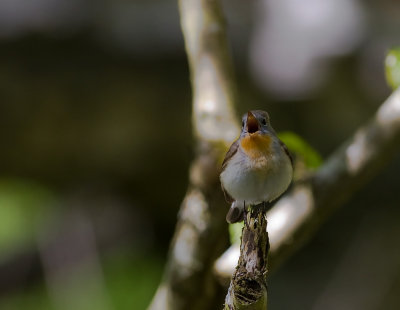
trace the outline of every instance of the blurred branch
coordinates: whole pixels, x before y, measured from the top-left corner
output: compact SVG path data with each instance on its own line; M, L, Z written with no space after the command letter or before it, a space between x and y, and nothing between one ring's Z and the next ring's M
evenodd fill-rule
M267 309L267 285L266 281L267 271L267 262L269 247L269 242L268 238L266 214L261 205L250 208L249 212L246 214L246 218L242 233L239 261L231 281L225 303L225 310L258 309L263 310Z
M366 124L357 130L353 136L333 153L330 157L311 178L303 182L299 182L268 212L270 245L270 268L275 268L305 243L334 211L348 200L354 192L380 171L400 148L400 88L398 88L380 107L372 119ZM228 279L233 273L239 254L238 246L234 245L222 256L216 262L215 267L217 275L223 279Z
M215 0L180 0L179 4L182 26L190 68L193 94L193 127L196 140L196 157L191 166L188 190L182 204L163 279L149 308L154 310L173 309L213 309L217 299L218 286L213 275L213 264L216 258L220 256L228 240L225 219L226 208L219 182L220 163L228 145L237 135L239 131L234 112L234 93L232 69L228 50L223 17L219 1Z

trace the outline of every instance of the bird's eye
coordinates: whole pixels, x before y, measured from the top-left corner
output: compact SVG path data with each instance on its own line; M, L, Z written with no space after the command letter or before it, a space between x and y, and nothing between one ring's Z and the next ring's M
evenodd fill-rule
M261 122L263 124L261 125L266 125L266 120L264 117Z

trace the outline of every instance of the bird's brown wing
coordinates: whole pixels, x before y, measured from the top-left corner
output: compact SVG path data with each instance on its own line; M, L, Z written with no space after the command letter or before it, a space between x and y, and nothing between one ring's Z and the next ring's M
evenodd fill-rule
M285 144L280 140L279 141L281 146L285 152L286 154L289 158L291 162L291 163L293 167L293 159L289 151L289 150Z
M225 156L225 157L222 163L222 171L224 171L227 165L229 160L235 155L239 147L239 139L237 139L237 140L233 142Z
M236 153L238 149L239 145L239 140L238 138L235 142L234 141L226 154L222 164L222 168L221 172L225 170L229 161ZM231 203L236 200L234 200L225 189L221 182L221 187L225 197L225 200L229 203Z

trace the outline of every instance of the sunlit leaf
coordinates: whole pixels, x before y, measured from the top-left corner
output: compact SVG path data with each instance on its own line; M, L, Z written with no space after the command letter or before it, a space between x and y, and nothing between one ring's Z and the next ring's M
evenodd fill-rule
M385 60L385 71L387 83L394 89L398 88L400 85L400 47L392 49L391 49L388 53Z
M242 229L244 225L243 221L239 223L231 224L229 226L229 231L231 244L240 243L241 233L242 235Z
M296 154L296 155L301 157L304 162L305 166L310 169L314 169L318 167L322 164L322 159L319 153L302 138L296 134L292 132L282 132L278 134L278 135L281 140L285 143L291 152Z

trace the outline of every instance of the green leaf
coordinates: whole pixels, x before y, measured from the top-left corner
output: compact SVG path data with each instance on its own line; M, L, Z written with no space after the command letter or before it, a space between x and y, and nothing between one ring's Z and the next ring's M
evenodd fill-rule
M230 224L229 227L229 232L231 244L233 244L240 243L240 239L242 234L242 229L244 225L244 222L238 222L240 223Z
M385 70L386 78L387 82L392 89L397 89L400 85L400 47L396 47L398 48L391 49L388 53L385 60Z
M322 158L319 153L302 138L296 134L292 132L282 132L278 134L278 135L281 140L286 144L290 151L301 157L304 162L305 166L310 169L315 169L319 167L322 163Z

